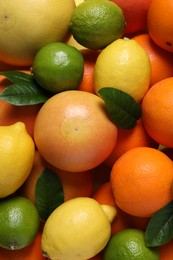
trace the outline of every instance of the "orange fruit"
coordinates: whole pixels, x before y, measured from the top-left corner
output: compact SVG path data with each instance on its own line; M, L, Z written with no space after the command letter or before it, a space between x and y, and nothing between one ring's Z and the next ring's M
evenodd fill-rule
M172 240L167 243L159 247L160 256L160 260L172 260L173 258L173 249L172 251L173 245L173 240Z
M41 107L41 105L39 104L34 105L30 106L16 106L9 103L5 101L1 100L0 101L0 124L1 126L10 125L15 123L19 121L23 122L25 125L28 133L33 137L33 132L35 121L37 114ZM1 76L0 74L0 92L2 92L5 88L11 84L12 84L5 76ZM26 73L30 73L30 71L25 71Z
M46 259L42 254L41 246L41 242L42 230L40 229L36 236L34 240L31 244L26 247L22 249L16 250L10 250L0 247L0 260L42 260Z
M173 54L161 48L153 41L148 33L144 33L146 34L140 34L133 37L134 41L135 40L144 48L148 55L150 60L151 66L151 75L150 86L154 85L154 84L163 79L173 76Z
M87 49L80 52L82 53L84 60L84 70L82 82L80 84L78 88L78 90L81 90L93 93L95 93L94 88L94 78L93 80L94 74L94 69L95 63L100 52L99 51L89 50L91 49Z
M152 0L150 6L148 10L147 24L148 32L151 37L156 44L162 48L168 51L173 52L173 26L172 28L173 20L173 9L172 0Z
M151 0L137 0L139 1L131 0L126 1L122 0L110 0L121 7L120 8L123 10L126 22L125 33L128 34L135 33L140 31L147 28L147 13Z
M78 172L92 169L102 163L109 155L112 151L115 145L117 136L117 128L111 121L108 116L104 102L101 98L94 94L88 92L76 90L72 90L59 93L50 98L46 103L44 103L37 116L34 129L34 139L37 147L40 153L51 165L64 171Z
M156 147L157 145L157 143L149 136L144 127L142 120L140 120L142 119L138 120L136 126L132 129L128 130L120 129L119 127L118 131L118 135L116 144L112 152L109 157L105 160L105 162L108 166L112 167L116 160L123 154L127 151L133 148L138 147L144 146L149 147Z
M158 82L151 87L146 94L143 99L142 104L142 118L144 125L145 128L148 133L156 142L165 146L172 147L173 147L173 127L172 129L173 121L173 116L172 118L173 110L173 77L169 77Z
M140 217L149 217L172 200L172 193L173 171L173 163L171 159L162 152L154 148L146 147L138 147L130 150L123 154L115 163L112 169L110 179L115 202L121 209L129 214Z
M90 197L92 193L93 187L93 179L92 175L90 171L82 172L78 173L64 172L51 166L43 159L38 151L36 151L35 154L34 162L33 167L29 176L23 185L20 189L21 194L29 199L35 204L35 189L37 180L45 168L49 168L60 177L62 183L64 194L64 199L65 201L73 198L83 196Z

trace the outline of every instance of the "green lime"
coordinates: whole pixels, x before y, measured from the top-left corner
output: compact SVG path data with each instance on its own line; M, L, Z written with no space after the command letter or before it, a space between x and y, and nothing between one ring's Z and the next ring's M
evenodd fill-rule
M84 68L84 62L83 57L79 50L74 47L61 42L55 42L46 45L40 49L37 53L35 57L32 65L32 69L33 75L38 84L45 89L53 93L61 92L67 90L77 89L82 80L83 76Z
M104 250L104 255L103 259L106 260L155 260L160 260L159 253L156 248L149 248L145 246L144 233L142 230L134 229L126 229L112 236Z
M39 227L40 223L40 219L36 208L31 201L26 198L19 196L5 198L0 201L0 246L8 249L15 250L23 248L30 244L34 239L37 234Z
M121 37L124 33L125 26L126 24L123 12L121 8L113 2L106 0L88 0L79 4L75 9L72 17L70 23L70 30L74 38L77 42L85 47L92 49L102 49L108 45L112 42Z

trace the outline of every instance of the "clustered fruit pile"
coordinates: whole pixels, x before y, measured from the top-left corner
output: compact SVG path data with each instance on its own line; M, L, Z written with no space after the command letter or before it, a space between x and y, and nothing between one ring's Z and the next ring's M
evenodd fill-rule
M173 234L173 103L173 6L171 0L140 0L136 1L110 0L39 0L34 2L17 0L0 1L0 163L0 260L45 260L147 260L172 260Z

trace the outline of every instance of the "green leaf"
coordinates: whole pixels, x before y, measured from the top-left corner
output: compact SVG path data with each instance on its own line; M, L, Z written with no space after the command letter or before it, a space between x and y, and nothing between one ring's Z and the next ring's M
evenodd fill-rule
M59 176L50 170L46 168L39 177L36 184L36 188L35 192L36 202L37 207L40 218L44 221L46 221L49 216L53 211L56 208L64 202L64 194L62 185Z
M34 75L23 72L12 70L14 71L6 71L0 72L0 75L2 75L9 79L12 82L18 84L16 83L21 83L21 82L25 83L29 82L32 83L34 81L33 76Z
M135 127L136 123L137 120L140 119L141 115L141 109L139 104L128 94L122 91L115 88L107 87L99 90L99 92L98 92L104 101L109 115L113 123L117 125L119 128L128 129Z
M32 105L46 102L50 96L47 92L36 83L33 78L33 75L22 72L16 71L7 71L3 72L0 72L0 75L3 75L15 84L13 84L5 88L0 94L0 99L17 106L30 105Z
M145 232L145 243L147 247L156 247L165 244L171 240L172 238L173 240L173 201L172 201L166 205L166 206L162 208L153 215L150 219Z

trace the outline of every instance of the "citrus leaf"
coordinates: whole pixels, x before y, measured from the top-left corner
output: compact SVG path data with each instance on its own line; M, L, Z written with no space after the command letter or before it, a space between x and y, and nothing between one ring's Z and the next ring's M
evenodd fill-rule
M0 75L2 75L6 76L11 82L15 83L5 88L0 94L0 100L2 100L14 105L19 106L28 105L32 105L46 102L50 96L50 94L49 94L35 82L32 75L26 73L15 71L8 71L4 72L0 72Z
M18 83L22 82L26 83L28 82L32 83L34 81L33 76L34 75L23 72L17 71L13 70L15 71L6 71L0 72L0 75L2 75L9 79L12 82L17 84Z
M165 244L171 240L172 238L173 240L173 201L172 201L166 205L166 206L162 208L153 215L150 219L147 226L145 233L145 243L147 247L156 247Z
M113 123L117 125L119 127L125 129L130 129L136 126L136 122L139 118L140 120L141 114L141 109L139 104L128 94L118 89L109 87L104 87L106 88L101 88L98 92L104 101L109 115Z
M50 170L46 168L39 177L36 184L36 188L35 193L36 203L38 211L40 218L44 221L46 221L49 216L53 211L56 208L64 202L64 194L62 185L59 176L54 173Z

